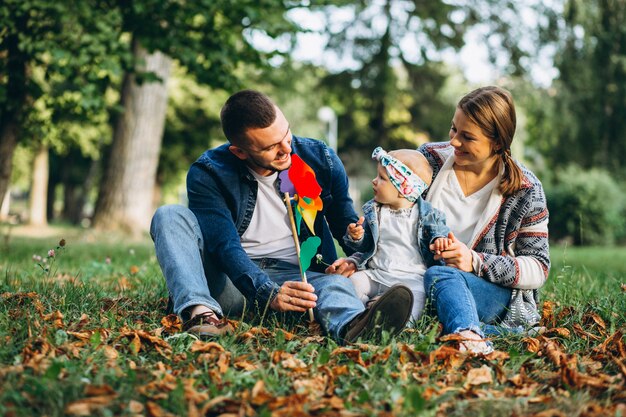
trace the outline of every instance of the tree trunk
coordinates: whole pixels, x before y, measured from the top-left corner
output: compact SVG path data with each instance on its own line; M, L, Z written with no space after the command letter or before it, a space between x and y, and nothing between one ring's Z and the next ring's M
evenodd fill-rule
M20 48L19 43L19 35L12 34L3 39L4 53L6 61L6 74L2 74L6 79L6 96L11 99L6 101L0 111L0 196L5 196L9 188L11 178L13 154L17 145L21 119L27 99L27 58ZM28 17L22 16L16 20L15 25L22 31L26 31Z
M10 209L10 190L7 190L7 191L3 198L2 202L0 202L0 221L4 221L8 220Z
M30 193L29 218L29 224L36 226L47 226L47 194L49 171L49 155L47 146L41 145L35 156L33 166L33 175Z
M9 188L12 170L12 161L14 152L17 145L17 135L18 125L13 121L9 121L7 125L3 126L0 132L0 195L5 196Z
M118 229L134 234L148 229L153 211L153 193L166 113L167 99L167 82L171 66L171 59L158 51L150 54L134 41L133 50L137 62L145 62L145 67L141 67L140 71L153 72L161 78L161 82L145 82L141 85L137 85L134 74L126 74L122 89L122 105L124 110L116 125L111 151L102 180L94 217L94 227L107 230Z

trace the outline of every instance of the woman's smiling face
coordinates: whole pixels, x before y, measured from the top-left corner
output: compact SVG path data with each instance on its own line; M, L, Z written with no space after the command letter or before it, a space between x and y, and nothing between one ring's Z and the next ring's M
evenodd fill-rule
M482 132L480 128L467 117L461 109L457 108L454 115L449 133L450 143L454 148L455 163L460 166L482 168L490 168L497 162L497 156L494 142Z

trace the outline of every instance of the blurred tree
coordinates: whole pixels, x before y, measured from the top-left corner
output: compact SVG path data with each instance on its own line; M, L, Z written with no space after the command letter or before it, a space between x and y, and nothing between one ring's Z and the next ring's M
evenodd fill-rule
M182 3L178 1L143 0L129 3L123 2L116 4L123 17L123 32L129 34L135 66L128 69L123 82L121 98L124 111L116 124L112 147L102 180L94 218L94 226L102 228L120 228L135 232L147 229L150 222L157 164L166 112L166 84L171 64L170 57L176 59L196 77L200 83L229 90L237 86L237 66L244 62L261 66L268 56L254 48L246 34L252 36L255 31L273 37L297 29L284 18L285 11L296 6L298 2L265 0L233 2L229 0L207 0Z
M441 51L448 48L457 49L463 45L463 34L472 20L471 9L442 1L427 2L408 0L394 1L386 0L375 2L356 1L349 4L339 3L352 17L340 23L328 24L329 46L341 59L350 60L354 63L353 67L325 76L321 85L330 92L329 103L338 111L340 132L339 148L348 160L352 158L347 152L370 152L377 144L387 148L414 147L431 137L445 138L452 104L444 100L440 94L447 76L442 60ZM336 13L336 7L321 9L330 14Z
M535 95L530 115L532 119L530 137L534 146L540 150L550 167L562 167L574 162L585 168L601 167L622 178L626 177L626 142L618 136L626 129L626 24L626 3L622 0L593 0L589 1L567 0L563 14L554 17L544 43L556 49L555 62L559 75L551 87Z
M57 150L75 143L82 147L89 147L82 132L66 130L67 124L90 124L106 110L105 92L119 67L115 62L119 61L121 52L111 27L116 24L116 15L105 8L82 1L7 0L0 5L0 70L0 90L0 192L4 192L8 187L15 147L18 142L30 143L36 149L50 147ZM45 206L45 187L37 186L32 191L43 195L32 196L32 201L38 201L37 216L41 219L42 206Z

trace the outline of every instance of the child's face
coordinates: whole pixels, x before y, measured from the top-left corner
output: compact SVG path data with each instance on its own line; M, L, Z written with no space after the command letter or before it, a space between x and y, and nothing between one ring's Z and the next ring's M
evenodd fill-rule
M398 191L389 179L386 169L378 162L377 169L377 176L372 181L374 196L374 200L379 203L389 205L395 208L407 201L405 198L400 195Z

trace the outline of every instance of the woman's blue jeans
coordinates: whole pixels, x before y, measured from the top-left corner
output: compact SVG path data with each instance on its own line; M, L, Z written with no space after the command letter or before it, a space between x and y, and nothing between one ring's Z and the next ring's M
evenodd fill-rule
M227 276L204 253L203 237L196 217L188 208L177 205L168 205L159 208L152 219L151 234L155 245L156 255L165 278L175 314L180 314L184 309L196 305L204 305L219 314L235 318L240 317L246 306L246 299ZM308 281L315 289L318 300L314 311L316 319L327 333L336 340L340 340L346 325L364 310L363 303L357 298L351 281L340 275L330 275L314 272L307 272ZM266 272L271 280L280 285L289 280L300 281L299 266L269 258L253 260L262 269Z
M496 325L505 316L511 297L512 289L489 282L471 273L447 266L434 266L425 271L424 282L427 296L439 319L443 326L443 334L457 333L464 330L471 330L483 337L487 334L501 334L504 330Z

